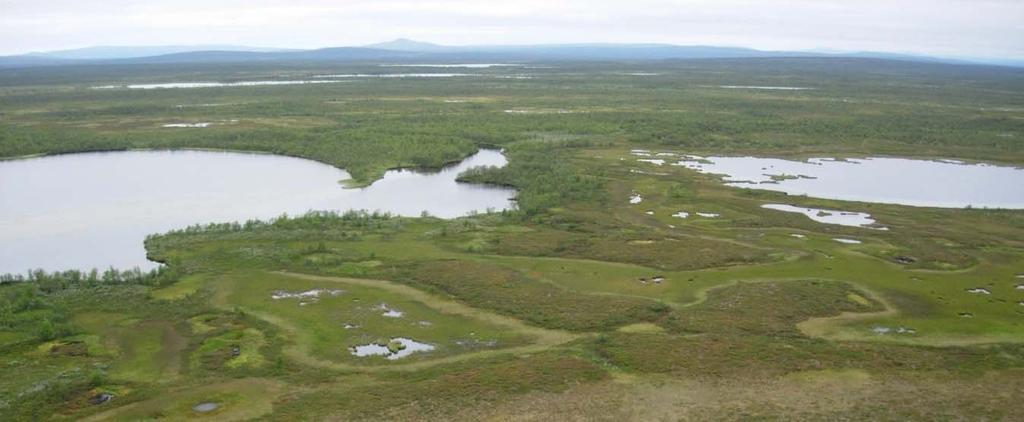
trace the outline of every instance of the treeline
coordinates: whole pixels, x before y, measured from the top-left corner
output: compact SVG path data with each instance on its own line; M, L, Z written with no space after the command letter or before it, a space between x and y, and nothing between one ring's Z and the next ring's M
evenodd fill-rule
M24 274L0 274L0 285L18 283L29 283L37 287L45 293L50 293L76 286L92 286L106 284L131 284L154 285L173 275L173 271L166 267L161 266L153 270L143 271L137 267L132 269L122 270L111 268L101 271L94 269L87 271L73 270L50 272L40 269L32 270Z
M360 210L351 210L343 212L331 211L311 211L299 216L293 216L284 215L268 220L249 220L243 223L236 222L224 223L197 224L181 229L173 230L163 234L148 235L146 241L155 240L166 236L200 234L216 234L278 230L323 230L337 228L380 228L395 222L400 218L387 213L377 211L371 212Z

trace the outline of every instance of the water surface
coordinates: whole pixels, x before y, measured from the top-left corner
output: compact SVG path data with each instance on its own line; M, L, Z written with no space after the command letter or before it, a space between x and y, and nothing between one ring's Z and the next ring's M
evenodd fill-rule
M865 202L931 207L954 208L974 207L989 208L1024 209L1024 169L986 164L968 164L953 160L921 160L897 158L870 158L841 160L826 158L816 158L803 161L753 157L706 157L682 156L682 160L674 164L710 174L722 175L725 183L731 186L769 190L820 198Z
M143 245L144 236L196 224L273 218L282 214L298 215L310 210L377 210L405 216L418 216L423 212L447 219L479 211L513 209L513 189L456 183L456 175L469 168L482 165L505 166L506 159L499 151L483 150L456 165L431 173L408 170L389 170L382 179L363 189L344 189L340 181L351 178L344 170L310 160L272 155L202 151L138 151L74 154L0 162L0 273L18 273L37 268L52 270L104 268L154 268L157 264L146 260Z

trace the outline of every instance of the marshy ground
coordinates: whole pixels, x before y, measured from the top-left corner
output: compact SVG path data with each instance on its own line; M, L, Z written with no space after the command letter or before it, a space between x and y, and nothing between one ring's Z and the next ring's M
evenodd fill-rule
M389 71L372 64L312 68L230 67L159 70L140 67L0 72L0 157L95 150L193 147L260 151L306 157L344 168L358 181L372 181L394 166L437 167L487 147L503 147L509 159L508 167L463 173L461 180L517 187L517 210L455 219L313 214L262 223L195 227L148 238L146 254L168 266L161 274L140 277L48 275L0 286L0 412L14 419L167 420L319 419L478 420L1016 419L1024 387L1024 211L930 208L819 199L725 186L718 177L683 167L636 161L662 154L775 156L784 158L891 156L977 160L1018 167L1024 160L1024 73L1015 70L863 60L763 60L665 62L636 65L554 63L542 69L504 68L466 69L489 77L363 78L347 83L160 89L91 89L95 86L193 81L298 80L319 74L358 74ZM866 213L878 226L823 224L804 214L764 208L766 204ZM432 346L391 360L388 354L356 356L353 347L376 344L393 354L407 346L396 338ZM223 122L205 127L164 128L165 123ZM724 87L811 87L804 90L720 88ZM102 393L113 397L96 405L91 400Z

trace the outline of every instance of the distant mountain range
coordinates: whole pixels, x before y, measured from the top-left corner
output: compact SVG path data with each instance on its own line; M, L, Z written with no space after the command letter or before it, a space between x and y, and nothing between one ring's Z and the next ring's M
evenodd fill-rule
M684 46L665 44L614 44L606 43L584 44L504 45L448 46L405 39L398 39L393 41L359 47L341 47L306 50L267 48L225 45L173 46L105 46L0 57L0 68L65 65L72 64L152 64L285 62L408 61L459 62L480 61L636 61L682 59L750 58L808 57L847 57L964 64L971 63L1024 67L1024 61L1004 60L965 60L924 56L869 52L847 53L797 51L765 51L747 48L704 46Z
M232 45L179 45L175 46L99 46L74 49L29 53L25 56L54 59L83 60L103 60L148 57L180 53L203 51L229 51L252 52L276 52L301 51L296 49L267 48Z

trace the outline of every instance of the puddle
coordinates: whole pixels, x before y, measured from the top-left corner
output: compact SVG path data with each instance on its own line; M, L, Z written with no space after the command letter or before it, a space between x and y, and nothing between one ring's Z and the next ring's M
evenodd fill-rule
M232 87L269 86L288 85L318 84L327 83L339 83L345 81L317 80L287 80L285 81L253 81L231 82L184 82L145 84L114 85L98 86L92 87L92 89L123 89L121 88L146 90L157 89L188 89L199 88Z
M973 318L974 316L974 314L969 312L962 312L958 314L959 317L964 318Z
M674 217L684 219L688 218L690 214L688 212L680 211L671 215Z
M394 309L390 308L387 304L381 303L383 304L378 305L377 309L384 312L381 315L388 318L400 318L404 316L404 312Z
M349 330L359 328L359 326L354 324L346 323L343 327L344 329Z
M983 288L974 288L970 289L967 289L966 291L973 294L991 295L991 291L987 289Z
M660 276L654 276L649 279L646 277L639 278L639 282L644 285L651 284L661 284L666 281L666 277L658 275Z
M389 344L384 345L373 343L351 347L350 351L352 355L360 357L378 356L382 356L389 360L397 360L418 352L428 352L436 349L433 345L422 343L406 338L392 338Z
M859 227L880 230L888 230L887 228L876 226L876 222L870 215L866 213L799 207L783 204L764 204L762 208L779 211L803 214L814 221L825 224L830 224L854 227Z
M213 123L205 122L198 123L181 123L165 124L161 126L167 128L204 128L208 127Z
M203 402L205 403L200 403L192 407L193 411L201 413L206 413L211 412L219 408L219 404L211 402Z
M659 166L661 166L665 164L665 160L663 159L639 159L636 161L641 162L643 162L653 164Z
M1020 284L1014 287L1016 288L1014 289L1019 290L1024 290L1024 284Z
M514 114L567 114L580 113L580 111L569 110L565 109L505 109L503 113Z
M706 218L716 218L720 217L720 214L714 213L707 213L697 212L696 215Z
M201 108L210 107L218 107L223 106L240 105L237 103L203 103L199 104L183 104L175 105L175 108L190 108L197 107Z
M907 256L897 256L893 258L894 262L904 265L909 265L917 262L917 259L913 257Z
M653 216L655 214L654 211L646 211L645 214L647 215L651 215Z
M88 399L89 404L94 405L100 405L105 403L109 401L114 398L114 394L107 393L99 393L93 396Z
M305 306L310 303L318 302L322 296L329 296L333 297L338 296L345 292L342 290L335 290L318 288L299 292L291 292L279 290L272 292L271 297L274 300L289 299L299 299L299 306Z
M726 89L738 89L761 90L769 90L790 91L794 91L813 90L816 88L802 87L772 86L755 86L733 85L721 85L717 88Z
M630 197L629 202L631 204L637 204L642 203L643 199L641 195L637 193L633 193Z
M804 161L754 157L705 157L704 159L690 158L673 164L707 174L721 175L725 184L732 187L768 190L828 199L931 207L954 208L974 207L1024 209L1024 169L986 164L969 164L935 160L919 160L882 157L851 159L814 158Z
M878 335L897 334L915 334L916 330L911 328L901 327L894 328L882 326L877 326L871 329L871 331Z
M862 242L863 241L853 239L841 238L833 238L834 241L845 244L861 244Z
M805 239L807 236L800 234L790 234L791 237L802 239Z

